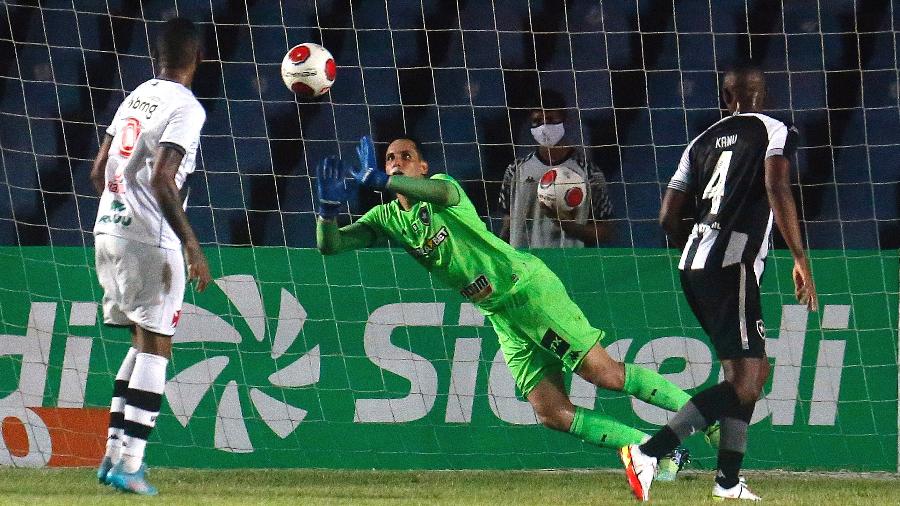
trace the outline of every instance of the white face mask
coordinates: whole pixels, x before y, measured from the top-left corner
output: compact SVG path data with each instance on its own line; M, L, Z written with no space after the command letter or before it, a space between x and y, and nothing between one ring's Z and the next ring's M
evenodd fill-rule
M542 146L548 147L556 145L563 137L565 133L565 129L563 123L558 123L554 124L542 124L531 128L531 132L536 142Z

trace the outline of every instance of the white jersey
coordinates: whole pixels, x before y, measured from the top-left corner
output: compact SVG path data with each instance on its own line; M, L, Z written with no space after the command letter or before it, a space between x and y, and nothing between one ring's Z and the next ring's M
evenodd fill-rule
M510 216L510 244L517 248L584 247L584 242L566 233L550 218L545 215L537 196L538 184L541 178L551 167L540 159L536 152L532 152L523 158L518 159L507 167L501 187L500 198L500 209ZM576 208L574 218L577 223L583 224L590 220L601 220L611 218L612 212L605 177L600 169L586 159L583 152L575 150L570 157L553 165L566 167L580 175L587 184L586 204Z
M160 79L152 79L137 87L119 107L114 118L106 132L113 137L105 170L105 186L100 202L93 234L107 234L167 249L180 249L181 243L165 219L151 186L152 170L160 146L164 144L184 153L175 178L176 185L180 190L188 174L194 171L201 130L206 118L205 111L188 88L179 83Z

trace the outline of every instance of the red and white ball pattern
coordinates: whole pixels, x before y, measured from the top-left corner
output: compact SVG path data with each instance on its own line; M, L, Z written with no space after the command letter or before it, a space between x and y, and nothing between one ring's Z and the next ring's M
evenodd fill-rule
M296 94L306 97L317 97L329 91L336 78L336 63L330 52L320 45L313 43L304 43L292 47L285 56L281 65L281 75L286 86Z
M558 211L570 211L582 205L585 199L587 189L585 181L580 174L566 167L554 167L545 172L538 185L538 199L544 205Z

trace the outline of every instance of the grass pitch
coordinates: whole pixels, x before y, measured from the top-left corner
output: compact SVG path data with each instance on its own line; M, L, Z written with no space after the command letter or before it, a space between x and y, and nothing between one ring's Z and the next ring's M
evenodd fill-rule
M159 497L147 498L122 494L98 484L93 469L40 470L0 468L0 504L121 504L126 500L131 503L238 505L257 504L472 504L521 505L635 504L622 473L609 471L477 472L327 471L323 470L239 470L217 471L170 469L151 469L150 481L160 489ZM900 478L894 475L858 475L749 472L747 477L752 489L763 497L766 504L801 505L863 505L900 504ZM677 482L654 484L651 494L653 504L670 505L720 504L710 499L712 473L682 473Z

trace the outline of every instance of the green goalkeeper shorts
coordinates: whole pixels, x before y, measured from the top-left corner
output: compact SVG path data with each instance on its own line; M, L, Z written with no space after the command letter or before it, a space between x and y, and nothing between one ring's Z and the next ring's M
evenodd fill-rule
M572 301L558 277L547 266L542 266L518 291L487 317L496 331L505 360L522 395L526 397L547 374L561 372L563 368L573 372L577 370L588 351L604 337L604 332L591 326L581 309Z

